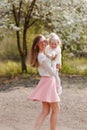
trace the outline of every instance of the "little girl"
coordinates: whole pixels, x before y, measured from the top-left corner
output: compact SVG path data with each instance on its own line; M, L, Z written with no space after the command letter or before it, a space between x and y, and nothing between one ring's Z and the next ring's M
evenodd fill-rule
M59 76L58 72L61 67L61 48L60 47L61 43L60 38L56 35L58 34L52 33L51 32L49 39L49 43L46 48L45 51L46 56L51 59L51 64L53 68L57 68L56 71L56 77L57 83L58 85L56 86L58 86L57 89L59 96L62 92L62 89Z

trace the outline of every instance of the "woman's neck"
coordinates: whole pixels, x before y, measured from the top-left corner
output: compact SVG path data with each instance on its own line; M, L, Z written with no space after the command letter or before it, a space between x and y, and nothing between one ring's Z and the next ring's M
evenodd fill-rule
M40 53L44 53L44 50L39 50Z

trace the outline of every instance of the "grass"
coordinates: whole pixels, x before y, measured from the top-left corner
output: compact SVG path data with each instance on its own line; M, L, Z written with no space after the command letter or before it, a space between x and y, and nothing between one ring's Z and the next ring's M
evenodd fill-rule
M21 64L17 62L9 61L5 62L0 62L0 76L15 76L19 74L21 74ZM22 76L25 77L30 74L32 75L33 74L37 74L37 69L33 68L28 65L27 64L28 68L27 66L28 70L28 74L24 73L23 72Z
M63 65L61 71L61 73L74 75L78 75L87 76L87 59L85 58L72 58L70 59L69 57L68 59L64 59Z
M69 59L64 59L61 71L62 74L77 75L87 76L87 59L85 58L67 58ZM0 76L13 76L17 75L21 73L21 67L20 63L17 63L12 61L9 61L5 62L0 62ZM30 75L37 74L37 69L33 68L28 65L27 64L28 72L27 74L25 73L22 74L23 77L27 77L27 75Z
M20 63L12 62L13 61L9 61L5 62L0 62L0 76L13 76L19 74L21 72L21 68Z

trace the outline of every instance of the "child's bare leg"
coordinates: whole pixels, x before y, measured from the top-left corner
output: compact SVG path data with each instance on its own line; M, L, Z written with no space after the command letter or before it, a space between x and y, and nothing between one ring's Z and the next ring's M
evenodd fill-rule
M45 102L42 102L43 107L42 111L39 116L36 123L34 130L40 130L41 127L43 122L44 122L44 121L46 117L49 113L50 111L50 107L49 103Z

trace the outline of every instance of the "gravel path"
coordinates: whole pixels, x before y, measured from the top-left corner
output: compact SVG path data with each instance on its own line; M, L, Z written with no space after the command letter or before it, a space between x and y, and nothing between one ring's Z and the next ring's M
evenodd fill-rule
M38 115L41 109L41 103L39 102L33 102L27 99L27 97L31 92L33 90L39 79L37 77L37 80L33 79L34 80L24 79L20 79L20 80L17 78L13 80L4 80L0 82L0 125L0 130L32 130ZM81 77L62 77L62 81L63 91L61 98L61 110L60 114L59 119L57 130L87 130L87 78ZM48 116L43 125L41 130L49 130L49 116Z

